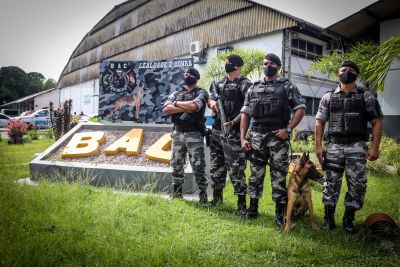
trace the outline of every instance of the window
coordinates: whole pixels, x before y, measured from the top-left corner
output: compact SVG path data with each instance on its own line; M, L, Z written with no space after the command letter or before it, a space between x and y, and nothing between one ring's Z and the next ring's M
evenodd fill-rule
M322 53L323 49L322 45L316 44L312 42L300 39L292 39L292 55L312 60L314 60L320 57L322 57Z
M48 116L48 110L45 110L38 112L36 115L40 117Z
M308 97L304 97L306 102L306 106L305 113L307 115L316 115L316 114L318 110L319 104L321 99L319 98Z

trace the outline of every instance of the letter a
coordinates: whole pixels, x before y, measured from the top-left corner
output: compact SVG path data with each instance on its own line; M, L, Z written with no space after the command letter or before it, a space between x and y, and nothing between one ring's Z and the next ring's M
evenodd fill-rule
M119 152L126 151L126 155L129 156L137 156L139 152L141 146L143 135L143 129L134 128L127 133L118 140L108 147L106 148L105 153L107 155L115 155L119 153Z

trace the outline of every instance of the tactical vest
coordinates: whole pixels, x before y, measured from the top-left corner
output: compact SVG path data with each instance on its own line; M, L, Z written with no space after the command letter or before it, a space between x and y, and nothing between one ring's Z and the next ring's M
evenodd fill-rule
M264 84L260 81L256 82L253 87L251 97L249 100L250 115L254 120L255 125L264 125L270 127L274 127L277 129L286 127L290 120L291 110L289 104L288 96L285 88L290 85L287 78L281 78L272 83Z
M188 127L192 127L199 126L200 123L203 123L203 121L205 110L205 104L201 109L195 112L191 113L183 112L185 113L179 113L173 114L171 115L171 119L174 124L180 125L184 125ZM188 91L183 87L181 87L176 94L176 101L191 101L195 99L200 95L201 91L201 89L197 87L192 90L193 91Z
M225 114L227 120L229 121L233 119L240 114L240 111L243 105L244 101L244 97L241 91L241 87L242 83L246 78L241 77L232 82L228 82L228 78L224 77L217 85L217 91L222 101ZM213 114L213 118L219 121L216 123L220 123L219 119L217 118L216 114Z
M361 140L366 140L367 128L367 124L366 103L364 97L364 90L361 88L357 88L357 93L348 95L340 93L334 95L334 91L331 92L329 110L330 112L328 132L330 137L335 137L358 138Z

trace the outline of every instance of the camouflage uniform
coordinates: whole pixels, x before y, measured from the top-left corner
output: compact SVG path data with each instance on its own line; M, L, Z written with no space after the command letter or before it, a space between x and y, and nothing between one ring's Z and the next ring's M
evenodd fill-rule
M286 204L287 199L286 178L288 170L288 155L289 145L288 140L283 140L275 136L273 132L278 129L286 128L290 119L290 112L301 108L305 108L305 102L297 87L291 83L285 78L279 78L270 82L261 81L255 82L253 86L249 89L241 112L248 114L251 118L253 122L250 141L251 147L250 155L251 173L248 191L251 198L256 199L261 198L263 191L263 186L267 164L269 158L272 192L272 199L277 203Z
M175 188L181 186L184 182L184 167L186 160L186 155L189 154L189 160L193 170L193 174L200 191L205 192L208 184L205 172L205 161L204 144L200 126L203 122L205 109L208 98L208 93L203 89L197 87L188 92L183 85L169 96L164 106L171 104L176 101L188 101L192 100L197 106L197 110L193 113L179 113L171 115L174 126L174 130L172 136L172 158L171 165L173 170L172 175L172 182Z
M366 142L368 138L367 121L371 121L377 118L383 118L380 106L373 93L362 88L358 87L347 95L338 87L332 92L326 93L321 100L316 118L323 121L329 121L329 142L326 151L326 185L323 194L323 202L325 206L336 206L339 198L343 173L345 171L348 190L345 196L344 206L357 210L362 208L366 191L367 183L366 169L368 146ZM332 109L332 98L337 101L341 98L344 104L336 110ZM360 112L354 105L358 97L360 104ZM343 124L340 122L341 114L345 117ZM342 112L337 115L337 111ZM358 112L360 117L356 116ZM352 132L345 132L350 130Z
M240 123L238 123L229 131L229 136L224 137L221 130L221 121L217 114L213 113L214 120L210 145L210 149L211 167L210 171L213 189L222 190L225 186L227 171L229 172L229 176L233 185L235 195L246 195L247 186L244 171L246 167L245 153L242 151L240 141ZM227 121L230 121L240 114L240 110L243 104L246 93L251 84L250 80L239 77L232 81L225 77L217 85L217 91L224 106L224 110ZM212 92L210 98L215 100L215 96Z

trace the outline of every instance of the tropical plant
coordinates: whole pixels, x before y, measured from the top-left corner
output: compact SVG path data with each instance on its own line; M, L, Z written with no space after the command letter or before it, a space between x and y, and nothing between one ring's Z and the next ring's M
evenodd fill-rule
M50 110L50 119L53 132L53 136L55 140L58 140L59 138L70 130L70 120L71 114L72 100L70 99L71 100L66 100L64 103L63 108L60 108L54 109L54 105L51 101L49 104Z
M213 80L219 80L226 76L224 65L227 57L231 54L236 54L242 57L244 64L241 70L241 75L244 77L249 77L251 78L255 76L258 77L261 75L262 69L263 60L266 52L256 49L235 49L231 51L218 54L210 60L209 66L205 74L203 74L200 80L199 85L203 88L208 88Z
M37 129L32 129L27 132L27 133L29 136L31 140L37 140L39 139L39 135Z
M392 64L396 59L400 59L400 36L394 36L388 40L379 44L374 44L370 42L363 42L357 43L353 46L344 54L333 53L325 56L315 61L310 67L308 71L309 75L315 72L320 72L330 78L336 80L338 79L338 67L343 60L351 60L356 62L360 69L360 73L359 78L362 82L370 84L370 87L379 92L383 90L385 85L385 80Z
M19 144L23 143L23 135L27 133L28 127L27 123L17 119L13 119L9 121L6 126L8 137L9 135L9 144Z

